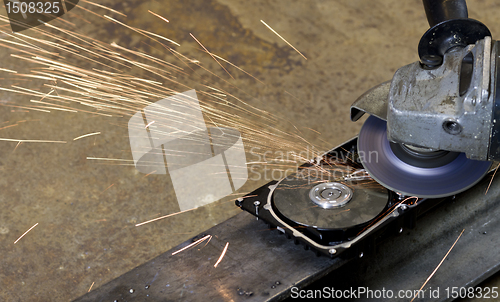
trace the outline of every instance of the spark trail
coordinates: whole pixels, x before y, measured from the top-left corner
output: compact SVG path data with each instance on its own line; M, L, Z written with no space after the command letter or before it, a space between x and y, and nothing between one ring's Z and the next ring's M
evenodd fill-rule
M48 93L19 83L10 87L0 87L1 90L30 98L28 106L10 102L1 105L49 113L53 111L64 111L120 119L118 123L124 127L126 119L146 106L158 100L195 87L200 95L200 105L211 126L236 128L246 139L246 146L262 154L269 150L292 150L297 155L311 145L300 133L288 133L275 126L289 122L250 105L229 91L203 79L203 72L207 71L198 60L179 53L174 47L181 45L168 38L149 31L133 27L115 18L104 15L102 17L139 34L167 51L181 64L176 64L136 49L129 49L114 42L106 43L50 23L32 29L37 35L13 34L1 31L7 38L0 39L3 46L13 51L11 57L33 67L29 73L3 68L20 80L40 81ZM233 78L219 60L264 84L249 73L221 57L211 53L191 33L191 35L218 64ZM295 166L307 158L298 157L287 163L281 162L281 167L270 160L266 163L284 171L287 167ZM158 116L155 122L161 125L161 120L174 116L183 122L178 113L157 112ZM164 22L169 21L156 13L149 12ZM0 15L0 22L8 23L8 19ZM88 2L94 6L105 8L100 5ZM111 9L107 10L116 13Z
M125 15L99 4L82 1L95 7L105 9L120 16L114 17L103 14L98 16L103 20L114 23L136 35L156 49L163 50L164 56L154 55L138 48L128 48L116 42L104 42L82 34L76 29L70 30L54 22L30 29L33 34L13 33L0 30L4 37L0 39L0 47L10 51L12 59L30 67L28 71L0 66L0 70L9 74L14 84L0 87L1 91L15 94L28 102L7 102L0 105L50 114L55 111L70 114L81 114L102 118L109 118L111 124L126 128L130 117L147 106L167 97L196 88L207 127L236 128L245 140L245 147L265 159L257 161L261 169L269 168L286 173L312 158L320 157L323 153L294 126L295 132L284 131L282 125L292 125L290 121L255 107L239 96L248 94L208 69L198 59L177 51L180 43L154 32L131 26L122 20ZM231 62L211 52L190 32L191 37L202 47L201 54L208 54L234 79L229 69L233 68L235 73L253 78L262 85L268 85ZM149 131L151 127L161 127L169 118L181 123L192 123L181 111L182 103L178 112L159 109L154 112L154 120L144 127ZM96 156L86 158L112 165L135 165L130 159L105 158ZM66 143L65 141L5 139L0 139L5 141ZM149 11L160 23L170 23L168 19L155 12ZM261 22L306 59L307 58L263 21ZM101 130L73 138L73 142L89 136L97 136ZM138 226L172 216L181 212L159 217L136 225ZM321 165L313 165L308 169L326 171ZM342 169L347 165L340 163L329 163L331 167L338 166ZM0 22L8 23L8 19L0 15ZM207 74L216 79L207 81ZM321 133L311 130L319 138ZM284 152L288 158L283 159ZM97 14L81 7L90 13Z

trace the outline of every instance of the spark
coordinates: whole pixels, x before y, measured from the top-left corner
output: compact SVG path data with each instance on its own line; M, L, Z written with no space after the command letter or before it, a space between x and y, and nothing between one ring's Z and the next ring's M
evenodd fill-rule
M112 184L105 189L105 190L101 192L101 194L108 190L109 189L113 186L114 186L114 183Z
M492 177L485 192L485 196L487 194L494 178L497 172L500 167L500 162L495 169L495 172L494 172Z
M251 74L244 70L238 66L223 58L217 55L213 54L214 56L227 63L241 71L254 79L262 84L266 85L266 84ZM211 88L210 86L209 88Z
M211 239L212 235L207 235L202 238L192 243L181 249L177 251L172 253L172 255L174 255L189 248L197 245L205 240L209 238Z
M30 228L17 239L14 243L15 244L22 238L30 231L38 225L38 223L37 223Z
M155 170L151 172L142 177L143 178L144 178L150 175L155 173L156 172L158 171L156 170Z
M227 242L219 258L215 264L214 263L214 268L218 266L218 265L221 261L225 255L227 251L229 243L230 242Z
M52 89L51 90L51 91L42 97L39 101L41 101L46 97L50 95L50 94L56 90Z
M0 141L8 141L22 143L68 143L65 141L61 141L43 140L38 140L20 139L16 139L0 138Z
M170 21L165 18L155 13L150 10L148 10L148 12L159 18L168 23L170 23L168 22Z
M191 85L175 80L180 76L200 75L188 64L195 63L208 73L215 74L203 67L196 58L190 58L163 44L163 40L179 45L175 42L157 34L133 27L107 16L100 16L134 31L156 42L187 66L193 73L181 67L146 53L120 46L115 43L105 43L79 33L50 25L32 29L46 38L37 38L19 34L13 35L7 34L14 42L2 39L0 46L19 51L11 57L39 66L27 74L17 73L15 78L25 82L33 78L50 81L43 85L50 89L49 93L13 85L9 87L0 87L0 90L30 96L37 100L31 100L30 106L17 106L10 104L0 104L6 106L17 108L17 111L28 112L20 109L36 110L49 113L54 110L76 112L109 117L123 117L130 116L155 100L177 94L179 91L169 88L165 81L183 88L192 89ZM198 90L206 98L200 99L200 106L207 114L211 124L222 127L237 128L244 135L248 135L247 139L249 143L267 150L271 149L282 150L293 148L295 154L301 154L311 143L304 139L299 129L291 124L298 132L291 133L275 128L268 130L269 125L278 123L281 119L265 111L255 107L223 89L213 87L212 83L204 81L200 84L209 91ZM277 159L263 162L275 169L285 171L285 167L307 159L296 155L292 160ZM232 77L221 63L224 62L262 83L264 83L224 58L211 53L191 34L201 47ZM95 67L81 67L67 63L75 55L93 64L100 64L99 68ZM104 161L123 161L119 165L135 165L134 160L109 158L87 157L89 159ZM153 74L153 77L141 78L126 71L138 68ZM91 111L77 108L71 104L93 108ZM33 140L19 140L3 139L14 141L19 144ZM169 21L150 10L153 15L167 22ZM54 33L43 30L45 27L59 31ZM254 119L250 120L249 115L263 120L258 122ZM236 111L221 110L220 105ZM223 79L217 77L234 88L239 89ZM7 18L0 16L0 21L7 22ZM113 67L111 63L120 65L119 69ZM174 213L155 220L178 214ZM312 167L320 171L322 167ZM99 6L86 0L85 2ZM175 116L175 112L168 115Z
M146 129L151 125L156 122L154 121L153 121L149 123L145 126Z
M75 141L79 139L95 135L98 135L102 133L100 132L93 132L95 133L91 133L80 136L73 139L73 141Z
M18 142L15 147L13 151L14 153L16 151L18 147L22 144L22 142Z
M319 135L321 135L321 133L320 132L315 130L311 128L305 128L316 133Z
M132 27L125 24L121 22L106 15L104 15L104 17L132 30L137 32L143 35L148 37L153 40L155 40L145 34L146 33L150 34L172 43L178 46L180 46L180 44L172 40L166 38L162 36L143 30Z
M17 71L15 71L3 68L0 68L0 72L1 71L12 73L17 73Z
M210 241L211 241L212 237L212 235L202 248L198 249L199 250L200 250L207 246Z
M191 211L197 208L192 208L194 209L190 209L174 213L163 216L150 220L140 223L139 223L135 225L136 227L152 222L156 221L173 216L190 211Z
M289 92L285 90L285 93L289 94L291 96L297 100L301 101L299 100L301 99L299 99L293 95Z
M157 34L147 31L143 30L138 30L142 33L145 33L159 38L174 44L178 46L180 46L180 44L174 41Z
M65 14L66 13L68 12L67 9L65 1L67 0L62 0L62 6Z
M445 260L458 241L461 237L465 230L464 228L462 231L451 247L445 255L441 261L431 274L426 280L417 293L421 291L423 291L422 290L428 282L433 276ZM413 302L417 296L417 294L416 294L410 302Z
M92 282L92 283L88 291L89 292L90 292L95 282L96 281Z
M291 47L298 53L306 60L308 59L297 49L290 43L286 40L273 29L267 24L262 20L260 20L264 25L274 33L286 43Z
M17 124L13 124L11 125L5 126L1 128L0 129L1 130L12 127L17 126L19 125Z
M85 158L88 160L98 160L115 161L132 161L134 160L123 159L107 158L90 157Z
M96 3L84 0L81 1L98 7L99 7L110 11L123 16L126 17L128 16L118 11L114 10L110 8Z
M191 32L190 35L205 51L218 63L231 78L234 79L234 77L228 72L226 68L224 68L222 64L218 61L212 53L208 51L208 49L200 42L196 38Z
M80 16L78 15L80 14L76 14L71 11L67 13L69 14L67 15L71 15L71 17L74 17L88 24L92 24L93 23L87 20L88 19L83 18Z

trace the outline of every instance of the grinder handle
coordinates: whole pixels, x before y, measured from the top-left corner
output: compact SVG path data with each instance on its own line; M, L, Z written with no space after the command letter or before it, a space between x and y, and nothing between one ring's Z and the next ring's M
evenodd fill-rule
M444 21L452 19L468 18L468 14L466 2L465 0L423 0L424 7L426 14L430 27L432 27Z

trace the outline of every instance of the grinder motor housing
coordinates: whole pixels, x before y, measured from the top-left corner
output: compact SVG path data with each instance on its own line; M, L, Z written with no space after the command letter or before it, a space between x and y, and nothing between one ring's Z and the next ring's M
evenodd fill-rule
M497 92L500 63L500 42L492 40L490 30L480 22L467 17L467 8L464 0L424 0L424 5L431 28L422 37L418 46L420 61L404 66L397 70L392 80L377 86L360 97L351 107L351 119L355 121L366 112L387 121L387 138L390 142L399 144L407 151L425 155L440 150L464 153L470 159L487 161L500 160L500 88Z

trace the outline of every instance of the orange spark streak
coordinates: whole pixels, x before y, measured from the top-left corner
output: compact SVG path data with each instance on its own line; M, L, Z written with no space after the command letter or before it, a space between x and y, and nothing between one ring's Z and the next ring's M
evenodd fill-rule
M15 71L3 68L0 68L0 72L1 71L12 73L17 73L17 71Z
M48 96L53 92L56 90L52 89L51 90L51 91L42 97L39 101L41 101Z
M16 146L13 151L14 153L17 149L19 145L20 146L22 142L18 142L16 145Z
M101 132L94 132L96 133L91 133L80 136L73 139L75 141L82 138L90 136L95 135L101 134Z
M120 12L105 6L92 2L84 0L81 1L98 7L99 7L110 11L123 16L126 17L128 16Z
M71 25L72 26L74 27L77 26L73 23L68 21L61 18L59 18L55 19L59 22L60 22ZM41 20L37 20L40 21L41 23L45 23L43 22L41 22ZM64 4L64 1L63 2Z
M316 133L320 135L321 135L321 133L311 128L305 128Z
M67 15L70 15L70 18L74 18L73 17L83 21L84 22L86 22L88 24L92 24L91 22L84 18L83 18L77 14L76 14L71 11L67 13L69 14Z
M423 289L428 282L433 276L445 260L458 241L461 237L465 229L462 230L462 231L451 247L445 255L441 261L431 274L426 280L422 286L419 290L419 292ZM417 296L416 294L410 302L413 302Z
M211 241L212 237L213 236L211 236L204 246L201 248L197 250L200 250L207 246L210 241Z
M172 253L172 255L174 255L189 248L197 245L207 239L212 237L211 235L207 235L202 238L192 243L181 249L177 251Z
M95 282L92 282L92 283L88 291L89 292L90 292Z
M179 214L194 210L195 208L191 209L190 209L174 213L170 214L160 217L150 220L140 223L139 223L135 225L136 227L139 226L152 222L166 218Z
M153 121L149 123L145 126L146 130L150 125L154 123L156 121Z
M215 57L211 52L209 52L207 48L197 40L195 36L191 33L190 32L190 36L210 55L225 71L233 80L234 78L223 66Z
M100 160L117 161L132 161L134 160L123 159L107 158L102 158L90 157L85 158L88 160Z
M144 33L148 33L161 38L170 42L178 46L180 46L180 44L176 42L166 38L162 36L157 35L152 33L129 26L124 23L121 22L108 16L104 15L104 17L130 29L139 33L155 41L160 42L154 39L153 39L146 34Z
M109 189L114 185L114 183L112 184L103 191L102 190L101 194L108 190Z
M9 125L1 128L0 129L1 130L12 127L17 126L19 125L17 124L11 124L13 125Z
M243 72L262 84L266 85L266 84L251 74L247 72L241 68L227 60L219 56L214 54L214 56L229 64L234 67Z
M284 89L285 93L287 93L288 94L297 100L301 101L299 100L301 99L299 99L293 95L289 92L285 90Z
M260 20L263 24L280 38L291 47L305 59L307 60L307 59L302 53L286 40L273 29L267 24L262 20Z
M65 14L66 12L67 14L67 9L66 5L65 0L62 0L62 6Z
M142 177L143 178L144 178L158 171L156 170L155 170L151 172Z
M168 23L170 23L168 22L170 21L165 18L149 10L148 11L148 12L161 19Z
M30 231L39 224L37 223L30 228L17 239L14 243L15 244L22 238Z
M492 177L487 188L485 192L485 196L487 194L494 178L497 172L500 167L500 162L495 169L495 172L494 172Z
M66 143L66 141L59 141L41 140L30 140L20 139L16 139L0 138L0 141L4 141L19 142L25 143L28 142L47 143Z
M225 255L227 251L229 243L230 242L227 242L224 249L221 254L218 260L214 265L214 268L218 266L218 265L221 261Z

